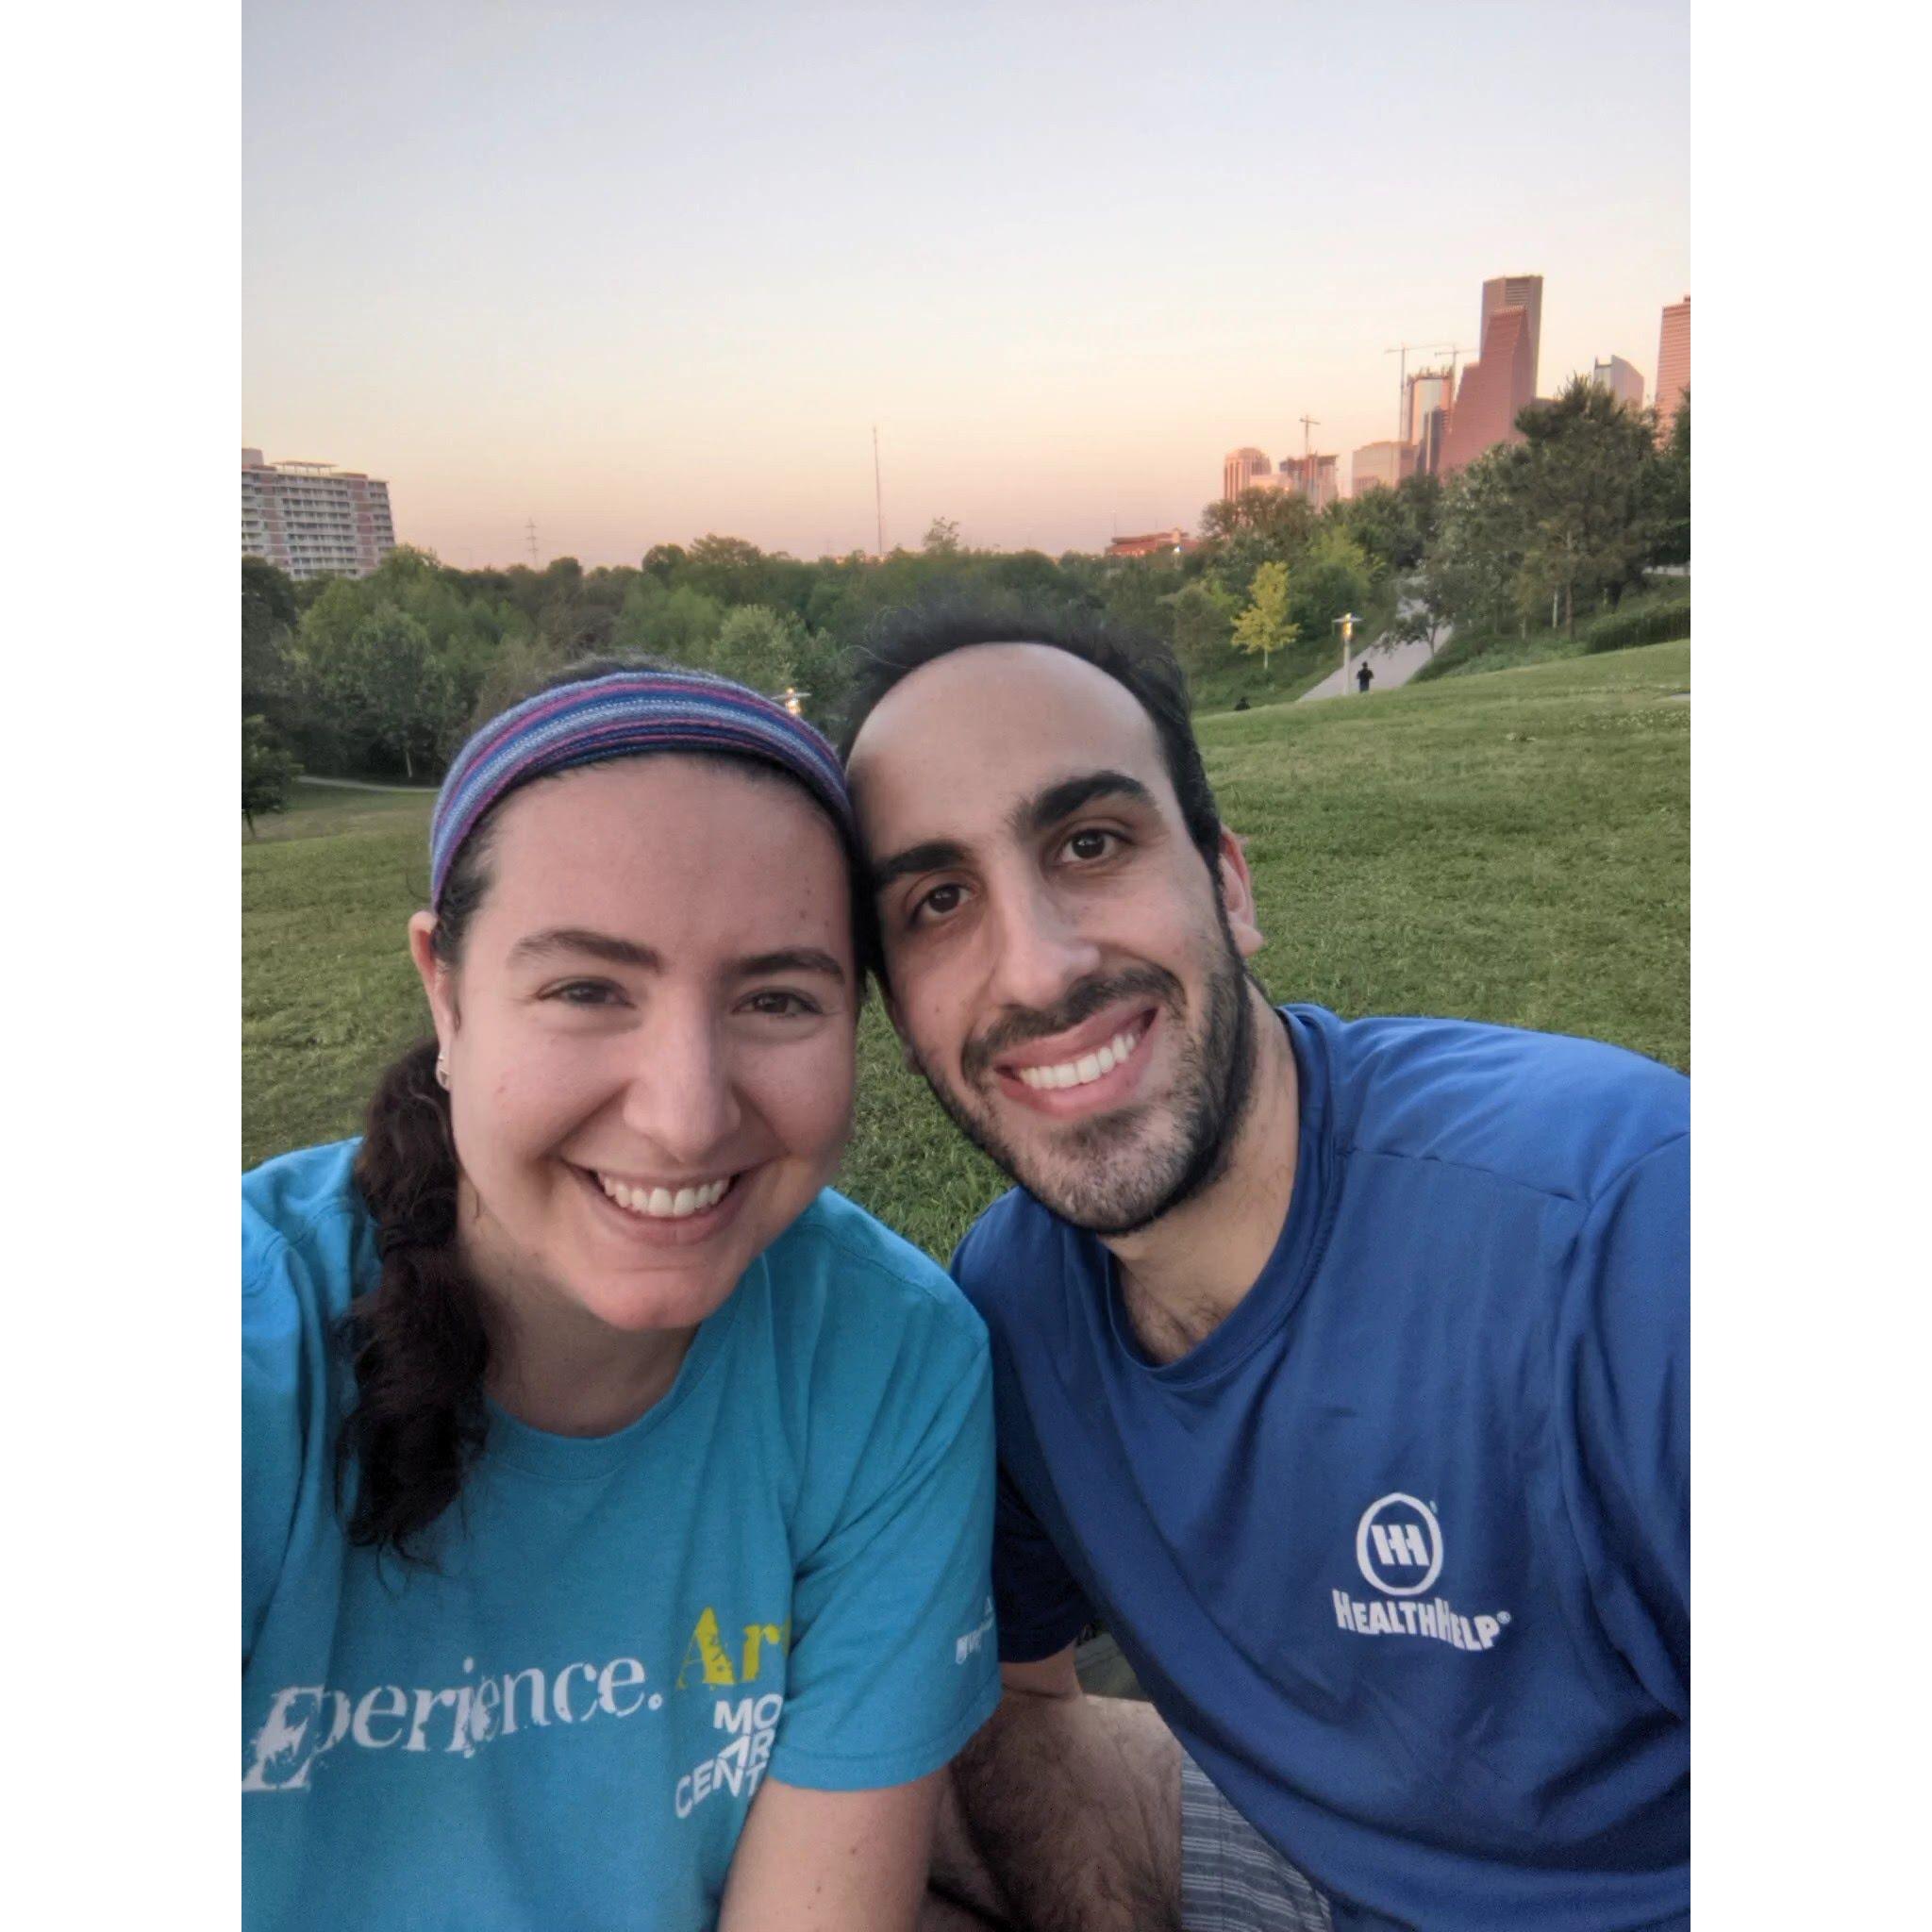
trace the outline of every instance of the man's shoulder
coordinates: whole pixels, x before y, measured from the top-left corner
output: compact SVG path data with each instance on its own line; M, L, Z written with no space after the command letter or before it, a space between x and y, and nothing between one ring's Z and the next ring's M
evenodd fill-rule
M1588 1202L1634 1163L1690 1132L1690 1084L1685 1074L1639 1054L1595 1040L1455 1019L1383 1015L1345 1023L1322 1008L1288 1008L1324 1059L1331 1131L1349 1153L1442 1165L1554 1195Z

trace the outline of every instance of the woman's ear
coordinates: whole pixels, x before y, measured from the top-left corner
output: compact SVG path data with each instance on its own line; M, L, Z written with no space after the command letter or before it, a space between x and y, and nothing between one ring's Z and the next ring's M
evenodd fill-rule
M434 952L434 937L437 925L436 914L425 909L413 914L408 923L409 952L429 1004L440 1048L444 1057L449 1053L458 1025L454 976L449 967Z
M1238 951L1242 958L1251 958L1265 946L1265 937L1258 927L1252 878L1244 855L1244 841L1224 824L1220 830L1217 884Z

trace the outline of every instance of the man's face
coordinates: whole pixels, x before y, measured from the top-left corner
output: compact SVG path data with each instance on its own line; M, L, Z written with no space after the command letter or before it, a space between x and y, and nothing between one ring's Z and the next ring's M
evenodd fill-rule
M1253 1008L1241 960L1260 948L1245 868L1233 839L1224 834L1218 877L1188 835L1151 720L1123 685L1067 653L1039 644L992 644L958 650L902 679L872 713L855 741L849 767L877 898L893 1020L936 1095L970 1139L1055 1213L1102 1234L1124 1235L1158 1218L1216 1178L1244 1106L1253 1056Z

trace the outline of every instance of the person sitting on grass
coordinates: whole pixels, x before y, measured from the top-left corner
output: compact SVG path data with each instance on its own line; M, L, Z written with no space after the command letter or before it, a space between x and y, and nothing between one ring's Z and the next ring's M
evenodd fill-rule
M1246 853L1219 817L1172 653L1074 615L951 608L882 621L860 662L845 744L882 940L881 987L909 1056L958 1126L1018 1184L964 1236L952 1267L991 1332L1001 1467L994 1566L1004 1706L955 1765L960 1829L942 1812L939 1885L984 1921L1066 1932L1424 1927L1429 1932L1601 1932L1684 1926L1689 1917L1688 1080L1610 1045L1450 1019L1341 1016L1309 1003L1273 1004L1248 965L1265 942ZM1095 1619L1114 1637L1154 1707L1083 1693L1074 1646Z
M849 799L831 747L776 704L724 680L660 666L588 666L485 724L452 764L431 820L430 904L408 929L436 1033L381 1076L361 1139L275 1158L243 1179L243 1896L249 1926L660 1928L823 1932L910 1927L921 1907L938 1773L997 1702L988 1567L993 1501L989 1359L983 1325L941 1270L827 1187L850 1126L861 977Z

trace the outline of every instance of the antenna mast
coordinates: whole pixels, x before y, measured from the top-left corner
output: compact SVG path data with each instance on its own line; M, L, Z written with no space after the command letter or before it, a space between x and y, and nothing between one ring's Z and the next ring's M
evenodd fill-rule
M875 505L877 555L882 561L885 555L883 528L882 490L879 458L878 431L875 424L873 427L873 438L874 460Z
M539 568L539 555L536 525L533 519L526 519L526 537L532 569Z

